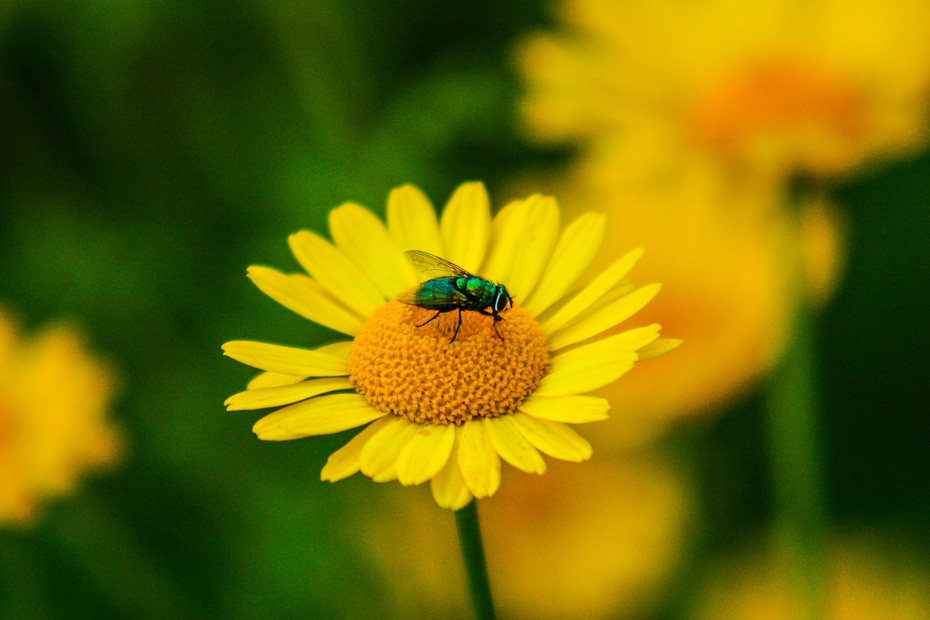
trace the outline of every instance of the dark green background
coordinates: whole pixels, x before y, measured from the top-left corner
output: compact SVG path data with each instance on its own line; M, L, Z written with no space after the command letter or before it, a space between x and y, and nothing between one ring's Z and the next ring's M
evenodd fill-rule
M125 429L129 452L122 468L87 482L85 494L53 503L34 529L0 533L0 616L19 618L370 618L401 614L386 602L386 588L355 545L346 506L372 493L412 492L358 478L336 485L319 483L319 468L345 437L281 443L259 443L250 432L254 414L223 412L222 401L252 376L248 369L220 356L220 343L237 338L293 343L325 342L333 334L290 313L259 293L244 275L253 262L293 269L285 238L300 227L324 231L327 211L345 200L357 200L381 214L390 188L413 181L440 204L461 180L483 179L494 195L510 175L530 167L557 165L567 153L534 149L520 140L514 121L518 88L508 53L516 37L546 20L546 8L538 2L318 1L303 3L245 2L63 2L22 0L0 4L0 299L31 329L63 316L81 323L95 351L119 368L121 389L114 416ZM823 442L831 519L835 524L875 526L906 535L923 554L930 548L928 373L930 285L930 157L922 156L871 172L835 190L850 222L849 262L842 287L822 318ZM699 571L714 555L768 521L771 504L759 394L753 394L711 425L679 429L671 442L695 468L704 526L688 564ZM672 618L689 589L681 579L660 614Z

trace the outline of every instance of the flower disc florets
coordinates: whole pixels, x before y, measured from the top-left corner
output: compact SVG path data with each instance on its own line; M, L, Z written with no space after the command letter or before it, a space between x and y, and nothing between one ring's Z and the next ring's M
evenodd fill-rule
M454 342L450 342L458 321L458 311L447 312L424 326L435 311L390 301L373 314L354 341L349 359L350 380L371 405L380 410L404 417L418 424L462 424L476 417L494 417L514 413L527 396L533 392L549 368L550 355L546 338L539 324L521 307L506 311L496 326L501 338L495 333L492 318L473 311L462 312L462 325Z

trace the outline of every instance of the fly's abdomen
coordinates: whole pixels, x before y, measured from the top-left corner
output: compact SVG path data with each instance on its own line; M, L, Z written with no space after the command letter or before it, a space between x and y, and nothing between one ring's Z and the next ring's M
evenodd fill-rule
M449 277L442 277L424 282L417 290L414 297L413 303L422 307L444 312L467 306L468 302L467 296L460 289L457 282L463 278Z

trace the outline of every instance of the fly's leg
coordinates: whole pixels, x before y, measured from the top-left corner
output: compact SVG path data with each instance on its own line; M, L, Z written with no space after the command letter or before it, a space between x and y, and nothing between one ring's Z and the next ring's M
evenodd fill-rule
M452 339L450 342L450 344L454 342L457 336L460 326L461 328L462 322L462 312L461 308L458 308L458 322Z
M504 340L497 329L496 323L504 320L496 311L492 312L488 312L486 309L475 310L480 314L493 317L494 320L492 325L497 336L503 342Z
M438 311L438 312L425 322L421 324L416 326L417 327L422 327L433 321L435 319L441 314L441 311Z
M494 320L492 324L495 332L499 339L503 342L505 342L503 338L500 334L497 328L497 322L501 321L504 319L503 318L495 314L494 316Z

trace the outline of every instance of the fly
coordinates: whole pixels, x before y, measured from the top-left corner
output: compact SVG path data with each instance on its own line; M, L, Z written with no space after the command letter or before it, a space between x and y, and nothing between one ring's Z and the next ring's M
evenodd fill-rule
M499 314L514 305L512 298L503 284L496 284L482 277L475 275L444 259L423 251L414 250L405 252L406 257L420 272L444 274L421 283L418 287L405 292L396 299L401 302L431 310L436 310L436 314L416 327L422 327L437 318L440 314L458 310L458 322L451 342L454 342L462 323L462 311L474 311L480 314L493 317L493 325L495 333L503 341L496 324L503 319Z

